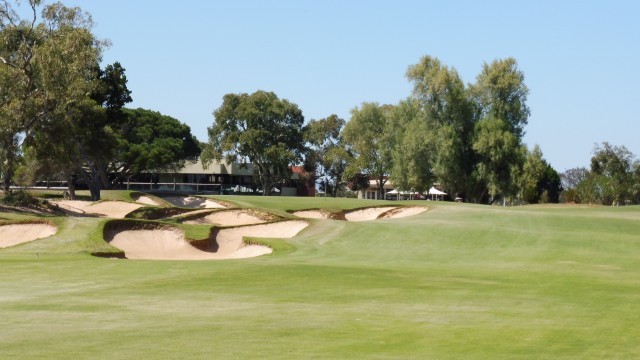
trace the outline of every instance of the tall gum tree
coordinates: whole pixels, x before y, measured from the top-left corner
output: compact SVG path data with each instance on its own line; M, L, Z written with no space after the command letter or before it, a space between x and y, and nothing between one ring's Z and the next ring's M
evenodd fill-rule
M274 92L257 91L252 94L243 93L237 94L228 94L223 97L223 104L213 113L215 120L214 125L208 128L209 141L203 152L202 159L205 164L211 163L214 159L218 161L225 160L230 163L238 161L251 163L262 184L263 195L268 195L273 187L279 183L290 178L291 173L290 166L301 160L301 156L304 149L303 128L304 118L301 110L294 104L285 99L279 99Z
M307 144L307 151L305 155L305 162L315 167L318 176L323 179L322 185L326 194L330 190L333 197L335 197L340 186L340 180L347 166L347 161L349 157L343 145L341 131L345 125L345 120L333 114L325 118L318 120L311 120L304 128L304 137Z
M78 8L69 8L57 3L43 7L41 20L36 16L42 1L32 0L28 2L33 18L20 19L7 0L0 5L0 35L3 41L0 50L0 82L12 81L16 86L3 89L6 101L0 104L0 120L3 130L1 135L0 145L9 157L8 165L11 164L11 157L15 158L17 147L9 145L9 138L14 143L17 135L21 134L27 139L51 123L61 124L58 129L71 129L75 122L85 118L86 111L94 106L89 97L95 86L93 72L100 60L102 50L107 44L96 39L91 32L92 23L90 15ZM11 179L11 166L4 172L3 187L7 189Z
M471 176L474 163L474 153L471 147L474 129L473 109L464 84L455 69L446 67L436 58L429 56L423 56L418 64L409 66L406 75L408 80L413 83L412 97L420 104L423 112L421 122L417 122L412 125L413 129L406 132L410 136L426 132L422 140L412 141L418 144L422 143L423 150L420 160L429 164L429 169L440 184L451 193L456 194L471 193L472 180Z
M517 183L523 161L523 153L521 144L516 134L512 133L509 125L504 120L489 117L479 121L476 126L476 133L473 148L479 158L476 164L475 172L478 179L487 185L487 190L490 196L495 199L496 196L502 195L504 201L509 196L515 195Z
M503 199L517 194L518 180L524 161L524 152L521 148L524 129L528 122L530 111L526 103L529 90L524 82L524 73L518 68L516 60L512 58L495 60L490 64L484 63L481 73L477 76L475 84L469 86L468 92L474 108L475 128L473 149L476 156L475 163L476 184L493 196L502 195Z
M601 191L607 195L602 197L602 203L608 205L614 203L621 203L633 197L634 187L634 178L633 173L635 155L624 146L615 146L605 141L601 144L596 144L593 151L593 156L591 159L591 172L594 176L607 179L605 188Z
M352 116L345 126L342 133L345 143L354 156L354 160L350 163L345 172L345 177L350 179L361 173L375 179L378 189L378 198L384 198L384 186L393 167L393 158L392 154L393 144L393 136L388 132L387 113L389 109L376 103L366 102L359 107L354 108L351 112Z
M418 192L422 192L428 189L433 182L434 177L431 164L433 153L431 137L434 133L429 131L424 112L421 108L419 102L412 98L409 98L392 107L388 114L387 132L393 137L393 148L392 152L393 164L390 178L396 188L402 190L408 190L412 189Z
M521 139L525 133L524 129L528 122L530 110L526 103L529 91L524 81L524 73L518 68L516 59L511 58L495 60L490 64L484 63L481 72L476 79L476 83L470 87L471 94L474 101L478 118L491 117L502 120L508 125L509 131Z

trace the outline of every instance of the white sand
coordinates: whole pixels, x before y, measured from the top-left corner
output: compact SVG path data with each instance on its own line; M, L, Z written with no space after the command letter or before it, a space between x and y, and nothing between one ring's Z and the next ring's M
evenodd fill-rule
M39 239L48 237L55 234L57 230L55 226L44 224L12 224L8 225L0 225L0 248L3 248Z
M170 196L162 198L175 206L181 207L192 208L225 208L224 205L212 200L194 197Z
M301 210L303 211L299 211L293 212L293 215L303 218L320 219L330 219L330 214L327 212L320 210Z
M158 206L160 205L157 201L148 196L141 196L134 200L138 203L147 205Z
M345 214L345 219L348 221L366 221L375 220L379 218L379 216L386 212L397 208L395 207L377 207L373 208L368 208L352 211Z
M244 245L243 236L274 238L291 238L308 225L305 221L288 221L283 222L240 227L220 230L216 238L219 247L216 253L198 250L185 240L183 232L176 229L142 230L126 230L115 233L110 244L124 251L127 259L179 260L216 260L249 258L271 253L272 249L266 246L254 245Z
M246 225L264 223L266 221L255 215L245 210L231 210L227 211L217 211L200 218L188 220L183 223L188 224L209 224L227 226L231 226Z
M216 237L216 241L219 247L217 253L230 255L237 251L244 245L243 237L278 238L290 238L294 236L309 225L306 221L291 220L293 221L288 221L273 223L239 227L227 229L220 229Z
M95 202L75 200L62 200L53 202L59 206L61 210L71 216L95 216L111 218L124 218L129 213L143 206L140 204L130 203L119 201L107 201Z
M413 206L411 207L399 207L382 215L381 219L382 218L386 219L389 218L389 219L402 218L416 215L427 211L427 207Z
M124 251L125 255L128 259L178 260L186 259L193 260L203 260L208 258L208 256L213 254L202 251L192 246L186 241L182 232L178 230L161 230L127 230L116 233L110 243L111 245Z

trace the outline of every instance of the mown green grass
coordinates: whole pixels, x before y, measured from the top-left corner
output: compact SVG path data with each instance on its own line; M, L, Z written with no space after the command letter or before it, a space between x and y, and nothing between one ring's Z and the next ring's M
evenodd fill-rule
M415 217L359 223L314 220L310 226L291 240L263 240L275 247L276 253L252 259L223 261L135 261L95 258L87 254L104 244L99 235L102 219L55 218L65 228L54 237L0 250L0 358L83 359L143 358L148 359L270 359L293 358L316 359L355 358L392 359L628 359L640 356L640 208L534 207L504 208L422 201L400 203L428 205L430 210ZM281 211L309 208L345 209L387 203L340 199L308 199L268 197L222 197L241 206L260 207ZM205 230L196 227L187 229L197 234Z

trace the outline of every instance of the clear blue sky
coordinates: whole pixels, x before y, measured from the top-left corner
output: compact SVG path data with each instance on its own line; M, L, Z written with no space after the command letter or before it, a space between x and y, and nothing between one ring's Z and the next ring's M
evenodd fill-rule
M68 6L78 6L91 13L96 24L94 33L113 42L104 54L104 64L120 61L126 70L134 101L130 106L148 108L174 117L188 124L200 140L207 141L207 127L213 124L212 111L220 106L224 94L268 90L298 105L307 119L318 119L334 113L348 120L351 109L366 101L394 104L410 95L411 87L404 75L408 66L417 63L422 55L436 56L445 64L456 69L466 83L473 83L483 64L498 58L515 57L530 89L528 103L531 113L524 140L530 147L539 143L547 160L559 171L578 166L588 166L594 143L605 141L626 147L640 158L640 69L640 1L360 1L334 0L312 1L266 1L62 0Z

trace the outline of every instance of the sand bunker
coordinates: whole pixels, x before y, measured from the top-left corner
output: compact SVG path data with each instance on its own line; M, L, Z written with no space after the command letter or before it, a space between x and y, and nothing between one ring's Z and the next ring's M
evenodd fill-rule
M396 206L392 207L376 207L359 209L347 212L344 213L344 220L351 221L368 221L380 219L392 219L413 216L426 211L427 207L415 206L406 207L402 206ZM318 210L306 210L293 212L293 214L299 217L321 219L336 219L337 217L325 210L320 209Z
M225 208L225 206L213 200L195 197L169 196L167 197L163 197L163 199L175 206L181 207L192 208Z
M136 203L137 203L154 206L159 206L160 204L155 200L148 196L141 196L136 199L135 198Z
M348 221L366 221L375 220L379 218L383 213L396 209L398 207L375 207L373 208L368 208L356 210L349 212L345 213L345 219Z
M176 229L160 229L158 230L127 230L116 233L110 241L111 245L124 251L125 255L128 259L178 260L203 260L210 259L215 254L202 251L194 247L185 240L183 232Z
M243 236L274 238L291 238L308 225L305 221L287 221L278 223L264 224L219 230L216 236L217 252L211 252L199 250L186 241L183 232L177 229L135 230L118 231L112 234L107 234L111 245L124 251L127 259L176 260L216 260L249 258L271 253L272 249L268 247L259 245L244 245Z
M380 219L392 219L413 216L426 211L427 207L415 206L403 207L374 207L355 210L344 213L344 218L342 218L341 214L335 214L323 209L311 209L292 212L293 215L304 218L321 219L331 219L353 221L368 221Z
M232 226L256 224L263 223L267 221L246 210L233 210L225 211L223 210L210 213L205 216L184 221L185 224L207 224L227 226Z
M217 253L224 256L229 256L229 258L237 258L238 252L243 248L244 244L243 237L278 238L289 238L293 237L309 225L308 222L296 220L240 227L219 230L216 236L216 241L218 245ZM252 247L257 245L244 246L247 247ZM252 251L254 250L248 249L246 251ZM272 249L268 248L270 253Z
M25 224L18 224L0 225L0 248L3 248L39 239L48 237L55 234L57 230L55 226L47 224L40 224L29 223Z
M387 212L382 214L378 219L384 219L391 218L393 219L398 218L402 218L417 215L426 211L428 211L426 207L415 206L411 207L399 207Z
M329 212L321 210L303 210L301 211L296 211L292 213L294 215L302 218L321 219L329 219L331 218L331 214Z
M124 218L129 213L143 206L144 205L117 201L107 201L95 202L75 200L61 200L61 201L52 202L60 207L60 209L70 216L92 216L114 218Z

